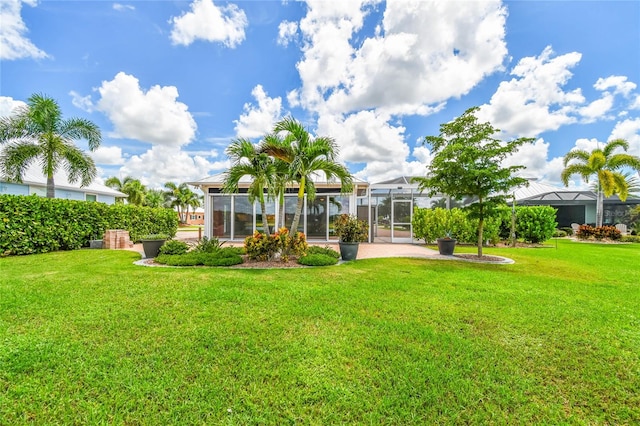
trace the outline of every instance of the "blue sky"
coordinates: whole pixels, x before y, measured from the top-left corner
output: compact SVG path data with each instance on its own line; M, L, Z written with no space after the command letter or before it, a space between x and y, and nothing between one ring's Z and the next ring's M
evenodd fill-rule
M313 134L334 137L340 146L341 158L360 179L377 182L403 175L423 175L432 155L420 142L424 136L438 134L440 124L451 120L472 106L481 106L480 117L502 130L504 139L522 136L537 138L508 162L528 166L524 174L558 186L563 154L575 147L591 149L614 137L628 140L633 155L640 153L640 1L469 1L465 2L387 1L149 1L69 1L3 0L0 4L0 115L7 115L33 93L44 93L58 100L66 117L86 117L102 127L102 147L93 154L102 179L131 175L151 187L160 187L166 182L192 181L227 170L228 162L223 151L232 139L243 136L258 142L277 120L290 114L305 124ZM584 185L577 178L571 186Z

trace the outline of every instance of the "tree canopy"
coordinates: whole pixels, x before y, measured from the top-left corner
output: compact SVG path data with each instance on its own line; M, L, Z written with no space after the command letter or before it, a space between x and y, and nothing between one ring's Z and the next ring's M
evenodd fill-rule
M423 142L431 148L434 155L425 177L414 178L420 190L424 190L431 196L439 193L448 195L457 200L470 196L476 201L466 207L474 218L479 219L478 234L478 256L482 256L484 218L492 216L497 206L505 203L505 198L514 188L527 184L527 180L515 174L525 167L520 165L508 166L503 165L504 160L518 150L522 145L533 142L534 138L520 138L506 142L495 137L501 131L495 128L489 123L479 123L476 114L479 108L474 106L464 112L461 116L448 123L441 124L439 136L426 136Z
M62 119L62 112L57 102L52 98L39 94L34 94L28 100L26 106L19 109L15 115L0 118L0 144L4 145L0 155L0 173L10 181L21 182L25 172L32 163L37 161L47 179L47 197L51 198L55 196L54 174L62 167L66 172L70 183L80 180L82 186L90 185L97 173L93 159L77 147L73 141L84 138L88 143L89 150L93 151L98 148L101 142L101 133L97 125L88 120L80 118Z

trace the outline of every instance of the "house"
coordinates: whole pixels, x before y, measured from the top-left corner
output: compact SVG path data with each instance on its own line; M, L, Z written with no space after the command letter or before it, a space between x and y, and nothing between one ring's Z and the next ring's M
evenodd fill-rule
M569 227L572 223L585 224L594 224L596 220L596 207L597 195L591 190L577 190L559 189L550 185L542 184L531 178L529 186L517 189L514 193L517 205L547 205L557 209L557 217L558 227ZM629 208L640 204L640 198L629 196L625 202L621 201L618 195L604 198L603 207L603 225L614 225L623 222Z
M189 225L204 225L205 210L203 208L199 207L193 211L189 211L189 212L186 218L186 224Z
M204 235L210 238L215 237L227 240L241 240L257 231L263 231L263 222L262 213L259 203L249 203L247 192L251 179L245 176L239 183L239 191L236 195L222 193L224 174L219 174L188 183L204 191ZM332 182L319 178L313 180L316 187L316 198L312 201L308 200L306 194L303 212L298 229L306 234L309 240L326 241L337 241L333 228L333 222L338 215L346 213L356 214L358 206L368 194L368 183L355 179L353 192L348 194L340 194L340 182ZM275 200L269 198L266 203L266 213L269 226L272 231L283 226L283 222L291 226L297 205L297 187L293 186L286 190L283 212Z
M55 188L55 198L67 199L85 201L96 201L111 204L115 203L116 197L127 197L127 195L101 184L93 182L89 186L81 187L79 183L71 184L64 173L56 173L54 176ZM30 167L24 174L22 183L9 182L0 180L0 195L35 195L46 197L46 189L47 179L43 174L33 167Z
M411 176L402 176L397 178L372 184L356 179L353 193L341 194L339 182L329 182L319 179L314 181L317 189L317 195L315 201L309 201L305 195L304 209L298 230L305 233L309 241L337 241L333 230L333 222L337 216L343 213L355 214L370 224L369 242L413 243L412 220L414 207L430 208L435 207L451 208L463 204L441 194L430 196L418 190L418 184L413 182ZM201 189L204 193L204 236L229 240L241 240L257 231L262 231L262 213L258 203L249 203L246 192L251 181L248 177L241 180L239 194L222 194L223 175L219 174L188 183ZM549 205L557 209L559 226L568 226L572 223L595 223L595 205L596 195L591 191L581 191L561 189L531 179L528 187L517 188L513 194L518 205ZM624 204L615 196L605 200L605 224L617 224L629 206L640 204L640 199L630 197ZM291 186L285 195L284 212L284 222L290 227L297 203L297 187ZM282 213L275 200L266 200L267 219L271 231L282 226Z

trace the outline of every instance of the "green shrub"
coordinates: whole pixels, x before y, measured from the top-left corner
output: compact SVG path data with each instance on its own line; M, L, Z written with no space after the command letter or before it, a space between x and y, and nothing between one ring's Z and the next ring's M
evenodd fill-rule
M309 246L307 250L307 255L315 254L319 254L328 256L333 257L336 259L340 259L340 253L337 251L328 246L323 247L317 246Z
M211 266L228 266L240 264L244 261L234 248L225 248L212 253L194 251L183 254L176 254L172 255L166 254L161 254L154 260L159 263L174 266L196 266L200 265Z
M550 239L554 234L557 225L556 218L556 209L549 206L520 206L516 208L516 234L518 238L522 238L524 241L532 243L540 243Z
M186 242L177 240L169 240L164 243L159 250L159 254L176 255L186 254L189 249L189 245Z
M563 238L567 236L567 232L561 229L556 229L554 232L553 237L558 238Z
M177 231L178 221L175 211L168 209L155 209L121 204L109 205L103 203L60 199L52 199L35 196L0 195L0 255L21 255L59 250L74 250L89 245L89 240L101 239L107 229L124 229L128 231L131 239L136 242L142 235L153 233L165 233L173 237Z
M207 253L212 253L216 252L221 249L224 242L222 242L216 237L209 238L205 236L198 242L193 251Z
M462 243L476 243L477 239L479 223L478 219L470 219L467 211L458 208L454 208L449 210L442 208L436 208L432 209L415 207L412 223L413 227L413 234L416 239L424 239L426 243L433 243L439 238L448 236L456 239ZM502 222L501 214L485 219L483 230L483 241L497 242L499 240L500 226Z
M567 236L572 236L574 234L573 229L572 227L561 227L559 229L565 232Z
M312 266L325 266L334 265L338 263L338 259L331 255L323 254L309 254L302 256L298 259L298 263L303 265Z
M640 236L634 235L627 235L625 236L621 236L620 240L621 242L640 243Z

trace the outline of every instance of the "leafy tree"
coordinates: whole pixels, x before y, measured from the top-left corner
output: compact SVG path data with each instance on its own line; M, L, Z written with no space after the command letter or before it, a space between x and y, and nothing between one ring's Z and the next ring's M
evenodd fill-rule
M430 146L434 155L426 176L415 178L420 190L426 190L430 196L440 193L447 194L453 198L474 197L474 202L465 208L470 211L470 217L478 219L477 237L478 257L482 255L484 221L496 213L499 206L505 204L505 195L515 187L526 184L526 179L513 175L525 166L515 166L503 167L500 163L524 144L533 142L533 138L521 138L507 142L502 142L493 136L500 131L488 123L479 123L475 114L479 108L473 106L451 122L441 125L439 136L427 136L424 142Z
M152 189L146 192L143 204L148 207L157 208L163 207L165 203L165 194L162 190Z
M596 227L602 226L603 218L603 198L617 194L621 200L625 201L633 184L628 175L623 174L620 170L627 167L640 172L640 157L626 154L629 144L625 139L615 139L610 141L602 148L597 148L589 152L585 150L572 150L567 153L564 158L565 169L562 171L561 178L565 186L568 186L569 178L575 174L580 175L584 181L588 183L590 178L595 175L597 180L596 192L597 196L596 207ZM622 148L626 153L613 153L618 148Z
M198 208L201 204L201 199L199 195L191 190L185 182L178 185L172 182L167 182L164 187L169 191L165 191L170 207L176 208L181 222L185 224L189 211L189 207Z
M144 205L147 189L138 179L135 179L130 176L126 176L122 181L116 176L108 178L104 184L123 193L127 194L127 203L135 205ZM115 202L124 202L124 197L117 197Z
M227 147L226 152L232 163L232 167L225 173L223 183L223 192L228 193L238 193L240 179L246 176L251 177L251 182L247 193L249 202L252 203L257 199L260 204L262 214L263 228L266 234L270 235L266 211L265 190L274 186L274 179L275 171L274 160L265 153L258 150L257 146L247 139L240 138L235 140Z
M347 168L336 161L338 149L334 140L329 137L321 137L313 138L300 122L292 118L288 117L275 124L274 133L284 135L281 142L275 143L271 140L265 139L262 144L262 151L274 157L283 161L289 165L288 182L297 182L299 186L296 211L290 229L295 233L302 213L305 192L310 200L314 200L316 193L315 185L312 178L320 172L324 173L328 180L339 178L341 185L341 192L349 192L353 186L353 179Z
M63 120L59 105L54 99L40 94L34 94L27 100L27 106L19 109L15 115L0 118L0 142L6 145L0 155L0 174L12 181L21 182L26 169L35 161L41 164L43 173L47 178L47 198L55 198L54 173L62 167L67 173L69 182L73 183L80 180L82 186L89 185L98 173L91 157L75 146L74 140L87 139L89 150L94 151L101 143L101 133L97 125L86 119L74 118Z

